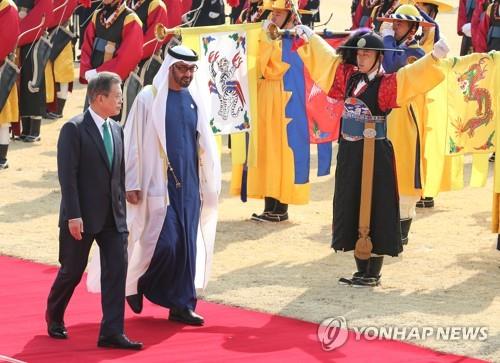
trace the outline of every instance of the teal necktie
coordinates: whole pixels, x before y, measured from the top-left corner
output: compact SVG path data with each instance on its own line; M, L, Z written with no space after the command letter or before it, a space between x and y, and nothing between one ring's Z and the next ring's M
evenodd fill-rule
M113 151L112 138L110 130L108 123L108 121L105 121L103 125L103 140L105 148L109 163L110 167L112 166L113 155Z

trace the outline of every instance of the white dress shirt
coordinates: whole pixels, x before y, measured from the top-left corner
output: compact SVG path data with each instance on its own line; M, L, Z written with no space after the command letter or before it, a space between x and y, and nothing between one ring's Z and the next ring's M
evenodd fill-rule
M379 71L379 69L377 69L368 74L368 77L369 81L373 80L377 74L383 74L385 73L382 67L381 66ZM366 84L367 83L363 80L360 80L357 85L354 91L354 95L356 96L363 88Z

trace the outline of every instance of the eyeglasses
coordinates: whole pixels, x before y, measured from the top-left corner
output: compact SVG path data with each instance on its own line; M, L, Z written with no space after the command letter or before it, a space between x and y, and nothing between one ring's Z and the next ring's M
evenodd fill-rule
M189 71L192 73L196 72L198 70L198 66L197 65L193 65L189 66L185 65L174 64L174 67L179 71L182 73L186 73Z

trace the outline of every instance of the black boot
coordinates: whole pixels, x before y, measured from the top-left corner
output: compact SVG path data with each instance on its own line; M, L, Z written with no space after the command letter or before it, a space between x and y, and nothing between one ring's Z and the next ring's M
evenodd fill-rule
M0 170L9 168L8 167L7 156L8 146L10 145L0 144Z
M268 213L265 213L259 217L264 221L275 222L280 222L288 220L288 214L287 212L288 208L288 204L284 204L282 203L278 200L276 200L276 203L273 211Z
M30 118L31 122L30 133L23 141L31 143L35 142L40 141L41 118Z
M401 229L402 243L403 245L407 245L408 243L408 238L410 227L412 222L412 218L404 218L406 219L401 219L400 222Z
M259 215L255 213L252 214L251 219L251 220L258 221L266 221L263 217L268 214L273 212L277 203L279 201L271 197L264 197L265 205L263 213Z
M352 285L354 280L355 281L364 278L367 272L369 263L369 259L367 260L363 260L356 257L354 257L356 263L357 271L353 273L352 278L345 278L343 277L338 280L339 285Z
M383 256L378 256L376 257L370 257L367 271L364 277L360 279L354 280L353 279L352 286L357 287L377 287L380 283L381 274L380 274L383 264Z
M272 213L274 210L278 201L278 200L271 197L266 197L264 198L265 204L264 213Z
M274 209L273 214L280 215L282 215L287 214L288 208L288 204L280 203L282 202L278 201L277 202Z
M364 277L368 270L369 262L371 260L363 260L356 257L354 257L355 259L357 270L357 272L353 274L353 277Z
M63 117L63 113L66 101L66 99L58 98L57 99L57 115L61 118Z
M46 110L44 114L42 116L43 119L52 120L54 120L58 118L55 114L56 113L50 112L49 112Z
M56 100L56 111L54 112L49 112L48 115L51 119L55 119L62 118L63 116L63 112L65 105L66 99L58 98Z
M434 206L434 201L433 197L423 197L425 198L421 198L416 204L416 207L419 208L433 208Z
M30 135L31 129L31 122L29 117L22 117L21 120L21 128L22 126L20 137L19 135L19 139L24 141L27 136Z

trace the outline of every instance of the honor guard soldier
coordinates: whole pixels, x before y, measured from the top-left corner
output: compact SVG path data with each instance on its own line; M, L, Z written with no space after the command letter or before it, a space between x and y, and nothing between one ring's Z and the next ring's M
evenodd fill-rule
M19 19L16 5L10 0L0 0L0 170L8 168L7 157L7 153L9 144L10 136L9 128L11 123L17 122L19 117L16 81L19 70L13 61L13 53L15 49L19 32Z
M142 57L143 49L143 37L142 24L135 12L128 8L125 3L118 0L103 0L104 6L95 12L90 23L85 32L80 62L80 82L85 84L100 72L105 71L116 73L125 81L138 64Z
M477 52L488 52L493 50L500 51L500 0L493 0L488 6L480 21L478 30L477 45Z
M137 15L142 23L143 38L144 38L142 59L139 64L139 75L141 76L143 85L148 85L152 83L152 80L161 65L162 60L161 57L162 43L155 41L155 28L159 23L168 28L168 19L166 7L162 0L129 0L128 5Z
M433 22L435 26L433 27L426 27L422 29L422 34L418 35L418 40L422 49L427 53L431 52L436 41L439 39L440 35L439 25L436 20L438 13L447 13L451 12L455 9L449 0L428 0L420 1L420 0L416 3L420 10L422 16L428 16L428 20ZM422 196L415 206L418 208L434 208L434 198L430 197Z
M50 44L46 35L46 30L47 24L50 20L53 7L52 0L16 0L16 4L18 8L20 21L20 31L21 35L18 41L19 50L19 61L21 68L19 86L19 109L22 125L21 139L26 142L34 142L40 140L40 132L42 116L44 115L46 110L44 75L45 64L43 61L44 56L50 49Z
M78 0L54 0L54 7L51 19L47 26L48 26L52 47L45 73L46 95L46 101L51 109L45 117L51 119L61 118L63 115L63 110L74 78L72 41L75 36L69 29L69 21L78 3Z
M162 40L158 40L156 36L156 27L160 25L166 28L168 21L166 8L162 0L128 0L128 7L133 10L140 20L142 25L143 37L142 52L143 50L142 59L125 81L123 89L123 105L120 122L124 126L128 114L136 97L144 86L151 84L154 77L160 68L162 63L162 46L171 36L165 36Z
M382 39L374 33L355 32L339 49L340 56L335 53L328 44L303 25L296 27L298 35L308 38L308 44L297 49L313 79L323 91L329 92L330 97L344 100L344 104L335 177L335 187L333 205L333 233L332 248L336 251L353 251L357 270L351 278L341 278L338 283L356 287L373 287L379 285L384 256L398 256L403 250L401 238L398 193L395 171L393 146L387 137L387 116L392 109L405 105L417 95L426 93L445 79L437 58L444 58L449 50L443 39L436 43L433 52L391 74L385 74L383 64L386 51L401 52L398 48L387 48Z
M472 42L472 33L471 24L472 18L477 2L476 0L460 0L458 13L457 30L458 35L462 36L462 41L460 51L461 56L469 54L473 51Z
M400 105L401 107L392 110L387 117L388 136L392 141L395 153L398 188L400 195L399 199L401 232L403 245L408 243L408 236L412 221L416 213L415 208L422 195L422 191L424 178L423 161L424 154L423 149L424 118L426 107L425 95L417 95L410 103ZM414 5L405 4L398 7L396 11L386 18L378 18L383 22L381 26L381 33L386 50L383 53L382 66L387 73L394 73L403 67L416 61L424 56L425 52L418 43L416 35L420 28L433 28L434 24L425 20Z

